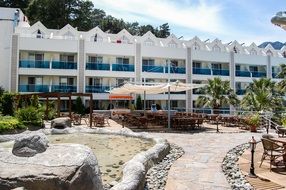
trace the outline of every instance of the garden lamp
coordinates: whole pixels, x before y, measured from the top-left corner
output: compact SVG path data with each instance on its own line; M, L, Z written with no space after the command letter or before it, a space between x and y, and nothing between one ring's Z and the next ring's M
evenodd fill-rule
M255 141L254 136L252 136L252 138L249 142L251 153L251 160L250 171L248 176L254 178L256 178L257 177L254 171L254 154L256 146L256 139Z

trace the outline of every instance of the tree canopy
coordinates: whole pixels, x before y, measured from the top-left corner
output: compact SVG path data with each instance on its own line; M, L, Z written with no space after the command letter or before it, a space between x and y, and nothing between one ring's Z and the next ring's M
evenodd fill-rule
M0 7L9 7L20 8L27 16L29 18L30 24L34 24L35 22L40 21L48 28L59 29L63 27L67 24L69 24L81 31L87 31L97 26L98 26L104 31L111 33L117 33L125 28L130 34L135 35L144 35L147 31L151 31L154 35L161 38L167 38L170 34L170 28L167 22L158 27L154 27L151 25L141 25L137 22L126 22L122 19L116 18L110 15L106 15L105 11L100 9L95 8L93 3L89 0L15 0L5 0L0 2Z

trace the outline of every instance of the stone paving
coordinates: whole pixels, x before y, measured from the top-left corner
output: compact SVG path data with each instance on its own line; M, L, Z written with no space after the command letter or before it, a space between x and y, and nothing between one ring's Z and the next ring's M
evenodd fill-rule
M209 133L201 132L203 133L188 134L166 133L153 133L154 136L159 136L167 139L171 143L177 144L183 148L186 153L173 164L169 172L166 186L166 190L185 190L192 189L190 190L215 189L222 190L231 188L226 179L222 171L221 166L223 159L228 151L238 145L248 142L253 135L257 140L263 135L260 133Z

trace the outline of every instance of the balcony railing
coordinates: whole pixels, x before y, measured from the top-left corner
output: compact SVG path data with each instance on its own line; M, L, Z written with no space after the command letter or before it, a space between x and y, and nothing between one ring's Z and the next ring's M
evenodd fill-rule
M87 85L86 88L86 92L89 93L109 93L105 91L111 90L110 89L110 87L108 86L96 85L98 86L91 86Z
M49 61L44 61L28 60L20 60L19 63L19 67L22 68L49 68Z
M112 64L112 71L119 71L130 72L134 72L134 65L132 64Z
M278 76L278 72L276 73L277 72L272 72L272 78L279 78L277 79L282 78L284 77L280 77Z
M211 69L207 68L199 68L193 67L193 74L209 75L211 75Z
M145 72L151 72L160 73L164 73L164 67L162 66L148 65L143 65L142 67L142 71Z
M246 89L238 89L237 91L236 89L236 94L239 95L244 95L246 93Z
M229 76L229 70L223 69L212 69L213 75L214 75Z
M251 74L252 72L252 77L266 77L266 72L264 72L252 71Z
M21 92L49 92L49 86L47 85L37 85L31 84L28 84L24 85L19 85L18 87L18 91Z
M89 62L87 63L86 64L86 70L104 70L109 71L110 69L110 64L102 63L97 63Z
M172 66L171 65L170 70L171 73L182 74L186 74L186 68L184 67L177 67ZM165 70L167 74L168 72L168 67L165 67Z
M51 92L76 92L77 90L77 86L71 85L52 85Z
M243 77L250 77L251 75L252 74L248 71L246 71L236 70L236 76Z
M77 63L73 62L68 62L56 61L52 61L52 68L55 69L77 69Z

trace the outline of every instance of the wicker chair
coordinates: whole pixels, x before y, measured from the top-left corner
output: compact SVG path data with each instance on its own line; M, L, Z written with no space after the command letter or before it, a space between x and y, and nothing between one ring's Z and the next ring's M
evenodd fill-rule
M271 172L272 164L274 164L277 158L282 157L284 158L285 156L285 149L284 147L269 139L263 138L261 140L262 142L264 151L261 159L260 168L264 160L268 157L270 158L270 170Z

